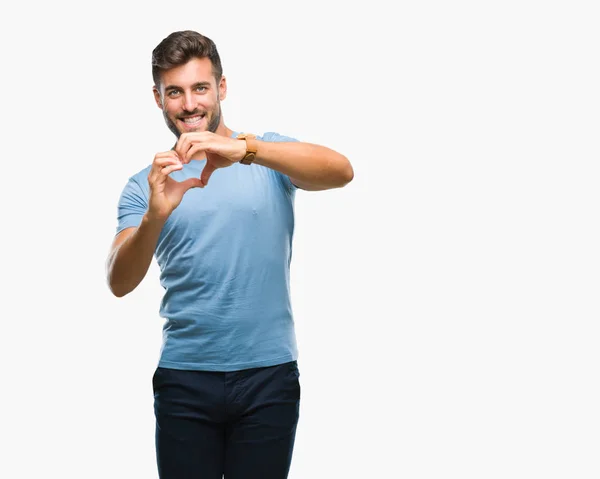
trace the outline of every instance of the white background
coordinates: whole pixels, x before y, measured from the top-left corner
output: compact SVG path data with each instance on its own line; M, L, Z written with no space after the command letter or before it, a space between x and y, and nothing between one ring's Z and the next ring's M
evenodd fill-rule
M2 330L0 398L1 478L156 478L151 380L160 348L162 319L157 315L161 295L156 264L136 291L121 300L111 296L105 281L104 262L115 231L117 198L128 177L150 163L155 153L170 148L174 140L152 98L150 51L173 30L194 29L212 38L219 48L230 91L222 106L229 128L258 132L272 131L332 147L347 155L355 169L355 180L342 190L297 193L292 285L300 358L302 406L290 479L600 478L599 287L599 166L600 86L598 16L590 2L519 1L496 2L456 1L383 2L198 2L30 3L2 12L2 260Z

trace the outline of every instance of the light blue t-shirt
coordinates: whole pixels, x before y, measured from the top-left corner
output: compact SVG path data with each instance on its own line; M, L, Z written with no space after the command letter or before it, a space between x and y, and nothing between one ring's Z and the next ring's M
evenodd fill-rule
M296 190L289 177L275 170L255 164L249 166L237 163L229 167L216 169L205 188L192 188L185 193L181 203L173 212L162 229L154 255L160 268L160 281L165 290L160 306L160 316L165 318L159 367L192 370L229 371L274 365L296 360L298 356L290 296L290 267L294 226L294 201ZM151 164L129 179L119 199L117 233L126 228L139 226L148 206L149 191L148 178ZM194 160L169 176L178 181L199 176L207 160ZM280 142L297 140L267 131L259 140Z

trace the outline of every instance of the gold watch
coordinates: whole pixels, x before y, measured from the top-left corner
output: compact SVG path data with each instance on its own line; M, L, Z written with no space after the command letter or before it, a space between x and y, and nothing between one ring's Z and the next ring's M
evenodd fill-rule
M238 134L237 139L246 141L246 153L244 157L239 162L246 165L251 165L254 160L255 160L258 147L258 143L256 139L255 141L256 136L252 134L243 133L239 135Z

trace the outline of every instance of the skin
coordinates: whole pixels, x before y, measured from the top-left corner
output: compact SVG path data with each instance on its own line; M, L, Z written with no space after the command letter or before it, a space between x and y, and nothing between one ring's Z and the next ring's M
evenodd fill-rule
M233 132L224 126L220 102L226 98L227 90L226 76L222 76L218 84L213 72L211 63L208 58L194 58L187 63L162 73L160 86L153 86L154 97L157 105L162 111L167 125L178 139L183 133L207 131L227 136ZM207 116L199 126L191 127L182 122L182 118L194 116L199 113Z
M206 186L212 173L217 169L227 167L239 161L245 154L245 143L238 140L231 140L232 130L225 126L220 103L227 96L227 86L226 77L222 76L218 83L214 75L211 62L208 58L195 58L186 63L162 73L160 86L152 88L157 106L162 110L166 124L178 139L174 149L176 154L175 158L180 160L180 164L186 164L193 159L197 160L206 158L207 162L200 178L200 187ZM182 120L195 117L199 115L204 116L196 126L187 124Z
M156 103L161 110L167 126L177 136L177 142L171 150L158 153L154 157L148 177L150 195L148 208L139 227L128 228L120 232L114 239L107 262L107 276L109 287L115 296L121 297L135 289L145 276L151 263L158 239L165 222L189 189L206 187L212 174L218 169L229 167L241 160L246 154L246 142L231 137L233 131L225 126L220 103L228 95L226 78L215 79L209 58L196 58L183 65L162 72L160 85L155 86L153 90ZM286 174L297 187L309 191L323 190L343 187L353 179L353 169L346 157L328 147L302 142L258 142L259 146L254 163ZM206 163L199 178L190 178L181 182L174 181L169 175L191 161L205 159ZM182 119L199 115L204 116L196 125L185 124Z

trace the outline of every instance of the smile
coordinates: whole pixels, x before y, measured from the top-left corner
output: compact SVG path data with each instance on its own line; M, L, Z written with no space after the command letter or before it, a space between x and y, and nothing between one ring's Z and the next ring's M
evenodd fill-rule
M196 116L184 118L180 120L188 126L196 126L200 124L204 118L205 115L196 115Z

